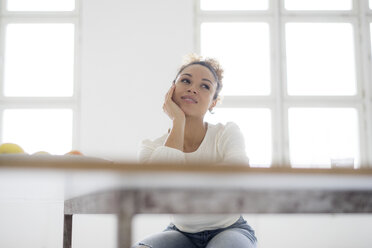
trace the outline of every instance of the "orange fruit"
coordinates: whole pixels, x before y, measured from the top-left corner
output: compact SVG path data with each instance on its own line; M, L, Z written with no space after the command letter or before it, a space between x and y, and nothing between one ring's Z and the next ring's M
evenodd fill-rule
M69 152L64 155L83 155L80 151L76 150L73 150Z

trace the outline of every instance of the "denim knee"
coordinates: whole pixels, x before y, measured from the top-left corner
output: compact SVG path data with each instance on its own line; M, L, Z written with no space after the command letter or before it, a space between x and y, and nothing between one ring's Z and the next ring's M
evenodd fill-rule
M150 245L148 245L140 242L140 243L137 244L131 247L132 248L154 248Z

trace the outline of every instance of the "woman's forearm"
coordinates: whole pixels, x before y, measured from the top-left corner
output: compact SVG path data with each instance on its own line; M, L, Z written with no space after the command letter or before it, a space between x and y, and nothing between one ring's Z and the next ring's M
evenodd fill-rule
M165 143L165 146L180 150L181 151L183 151L184 141L184 140L185 120L174 119L173 122L173 126L171 130Z

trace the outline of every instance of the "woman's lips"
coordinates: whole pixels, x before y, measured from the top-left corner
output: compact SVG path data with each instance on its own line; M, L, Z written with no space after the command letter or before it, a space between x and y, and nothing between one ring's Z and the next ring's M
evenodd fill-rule
M198 103L196 99L194 97L190 96L182 96L181 99L182 99L189 103L194 103L194 104Z

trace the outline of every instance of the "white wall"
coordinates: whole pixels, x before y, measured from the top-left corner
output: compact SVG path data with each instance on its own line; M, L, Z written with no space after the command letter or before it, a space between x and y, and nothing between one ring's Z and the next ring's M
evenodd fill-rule
M130 1L114 0L84 0L82 8L82 55L80 148L85 154L123 160L135 160L139 142L145 138L159 136L166 131L169 123L167 118L162 111L162 107L164 96L174 77L177 69L181 63L183 55L193 52L194 35L193 30L193 1L189 0L134 0Z
M87 155L96 156L119 160L135 160L139 142L145 138L158 136L167 130L169 122L162 110L162 100L175 75L177 69L182 61L182 56L193 51L193 1L189 0L82 0L80 49L81 57L80 85L81 107L80 112L79 143L77 148ZM0 248L57 248L62 247L63 204L59 203L43 203L39 204L8 200L0 202ZM110 247L110 243L104 242L111 239L115 227L103 216L77 216L74 234L75 247L84 247L91 240L98 247L103 247L101 241ZM89 237L96 229L89 225L98 221L97 241Z
M81 121L79 136L79 149L87 155L103 157L118 160L135 160L139 142L145 138L155 138L167 130L169 121L162 111L163 98L174 77L183 55L193 51L194 34L193 27L193 0L82 0L81 35ZM357 247L362 248L372 247L372 217L363 215L355 216L255 216L249 215L248 221L256 231L260 242L260 248L322 247L327 248ZM19 202L0 202L0 248L62 248L63 207L61 203L30 204ZM115 219L111 216L83 216L75 216L74 236L73 241L74 248L115 247ZM167 217L141 216L135 219L135 241L152 232L162 230L167 222Z

